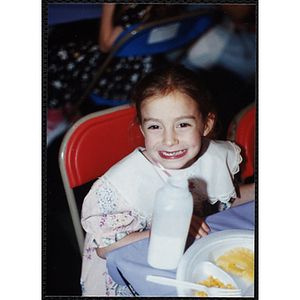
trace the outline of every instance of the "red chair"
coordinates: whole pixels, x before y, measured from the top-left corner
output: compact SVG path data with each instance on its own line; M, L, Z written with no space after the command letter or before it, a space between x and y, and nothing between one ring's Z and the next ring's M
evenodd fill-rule
M255 165L255 111L255 104L254 102L239 112L233 119L229 127L227 139L234 142L241 147L241 154L243 158L243 161L241 165L241 175L243 180L254 175Z
M59 159L59 165L75 232L81 254L82 254L84 239L84 233L80 222L80 218L73 189L74 188L96 179L102 175L112 166L134 150L138 146L144 146L141 130L135 125L133 126L135 114L135 107L130 107L129 104L92 113L82 118L73 125L65 135L60 148Z

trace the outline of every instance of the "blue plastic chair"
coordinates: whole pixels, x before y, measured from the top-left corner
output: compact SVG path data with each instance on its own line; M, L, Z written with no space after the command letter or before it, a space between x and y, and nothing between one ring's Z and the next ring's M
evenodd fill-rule
M117 51L113 56L121 57L147 55L169 52L179 48L189 43L203 34L213 23L215 12L209 11L200 11L196 12L188 13L180 16L158 21L140 24L135 24L123 32L118 38L115 43Z
M104 71L114 57L123 57L147 55L167 53L180 49L188 45L197 39L207 31L218 19L215 10L201 10L183 14L178 16L156 21L136 24L130 27L121 34L116 41L113 49L108 56L104 63L100 66L96 75L85 91L80 100L80 104L88 96L92 97L93 102L99 105L103 105L116 106L125 104L129 102L129 100L121 101L112 101L108 99L102 98L95 94L91 93L92 88L98 81Z

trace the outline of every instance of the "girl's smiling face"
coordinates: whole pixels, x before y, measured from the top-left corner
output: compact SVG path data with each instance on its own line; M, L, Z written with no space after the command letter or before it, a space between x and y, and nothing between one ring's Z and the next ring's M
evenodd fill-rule
M152 157L167 169L179 169L188 167L196 161L201 148L201 136L207 135L210 130L212 121L208 118L207 124L203 124L202 115L198 109L197 104L191 97L176 90L161 98L151 97L143 101L141 108L142 121L141 128L145 138L145 145L146 149L144 153L147 158L153 163Z

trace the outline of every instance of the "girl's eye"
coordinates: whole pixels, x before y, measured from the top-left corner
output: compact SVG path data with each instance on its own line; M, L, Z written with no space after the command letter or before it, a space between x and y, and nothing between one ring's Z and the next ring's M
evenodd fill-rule
M159 129L159 126L157 125L152 125L148 127L148 129L155 130L155 129Z
M181 128L190 126L190 124L186 123L181 123L177 126Z

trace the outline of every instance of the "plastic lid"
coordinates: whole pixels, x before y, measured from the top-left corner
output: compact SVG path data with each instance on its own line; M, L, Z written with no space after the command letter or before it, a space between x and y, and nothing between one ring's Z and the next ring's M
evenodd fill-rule
M171 176L170 178L169 176L168 183L174 187L181 188L187 188L188 186L188 180L186 178L179 176Z

